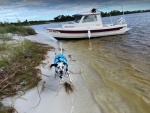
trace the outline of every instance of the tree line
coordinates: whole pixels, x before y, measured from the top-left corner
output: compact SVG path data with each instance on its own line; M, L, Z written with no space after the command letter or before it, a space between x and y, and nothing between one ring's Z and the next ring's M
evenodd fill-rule
M67 21L71 21L75 19L75 17L73 16L68 16L70 15L64 16L65 15L60 15L54 18L54 22L58 22ZM123 13L123 12L116 10L114 10L110 12L101 12L101 16L103 17L107 17L111 15L112 16L122 15ZM125 11L124 14L129 14L136 13L149 12L150 12L150 10L139 10L135 11Z

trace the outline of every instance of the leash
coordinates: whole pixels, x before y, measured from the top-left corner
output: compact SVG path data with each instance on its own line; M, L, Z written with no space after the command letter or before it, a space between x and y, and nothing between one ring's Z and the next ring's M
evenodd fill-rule
M62 55L62 45L63 44L59 43L61 53Z

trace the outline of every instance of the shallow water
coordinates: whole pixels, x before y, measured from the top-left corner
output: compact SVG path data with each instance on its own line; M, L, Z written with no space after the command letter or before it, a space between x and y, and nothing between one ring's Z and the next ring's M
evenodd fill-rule
M150 13L140 13L138 14L134 14L126 15L126 21L128 25L131 29L128 34L115 36L111 36L98 38L88 40L61 41L64 49L65 50L69 51L70 55L74 57L80 64L80 71L84 81L88 87L91 94L94 100L99 106L102 112L103 113L150 113L150 108L149 110L150 104ZM48 24L43 25L33 26L34 29L43 34L48 35L45 32L45 28L49 26ZM116 15L113 19L114 23L121 17ZM102 22L107 22L110 18L104 18ZM83 107L83 112L90 108ZM81 100L78 100L78 104L80 105Z
M126 15L126 19L128 24L131 29L129 33L124 35L112 36L106 37L87 40L61 41L63 45L64 49L69 50L71 55L73 55L80 63L81 67L81 71L84 79L91 92L93 97L104 113L150 113L150 108L149 110L150 104L150 35L150 13L143 13L139 14ZM142 20L141 17L145 17ZM116 17L112 17L115 19Z

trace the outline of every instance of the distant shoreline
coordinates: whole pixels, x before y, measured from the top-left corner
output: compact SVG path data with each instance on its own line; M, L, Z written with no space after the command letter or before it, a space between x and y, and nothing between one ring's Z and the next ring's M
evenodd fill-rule
M29 26L32 25L46 24L49 23L58 22L73 21L74 19L74 17L73 16L65 15L67 16L61 15L56 16L58 17L54 17L54 20L46 20L32 21L24 20L26 21L22 22L18 20L18 22L13 22L9 23L5 22L4 23L0 22L0 26L2 26L6 24L15 25ZM101 12L102 17L106 17L110 16L111 13L111 16L116 16L121 15L124 13L122 11L114 10L110 12ZM128 14L143 13L150 12L150 8L149 10L143 10L129 11L124 11L125 16L126 15Z

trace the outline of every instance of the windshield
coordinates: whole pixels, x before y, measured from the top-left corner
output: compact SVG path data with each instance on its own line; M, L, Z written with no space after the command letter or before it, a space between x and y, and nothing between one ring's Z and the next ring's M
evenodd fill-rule
M81 19L82 16L76 16L74 22L79 23Z
M82 22L84 23L87 22L96 22L97 20L97 19L96 15L88 15L86 16L85 16Z

